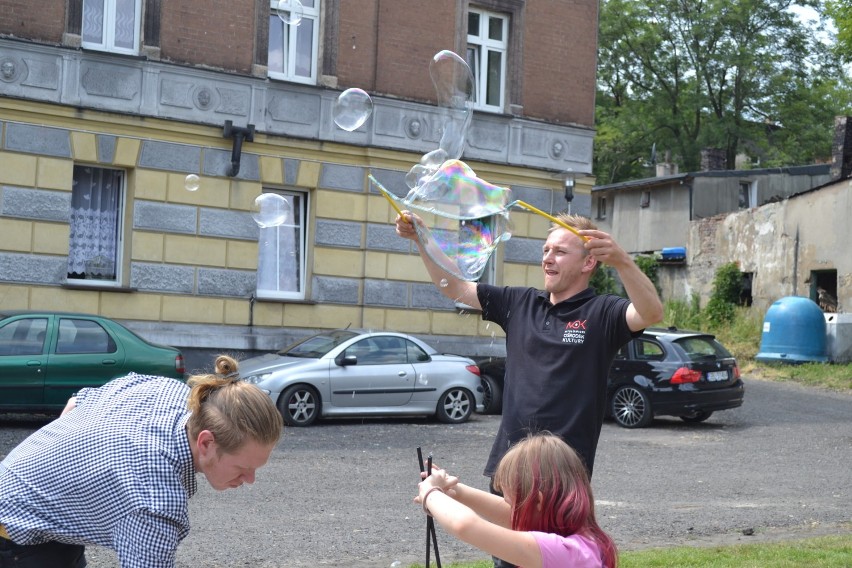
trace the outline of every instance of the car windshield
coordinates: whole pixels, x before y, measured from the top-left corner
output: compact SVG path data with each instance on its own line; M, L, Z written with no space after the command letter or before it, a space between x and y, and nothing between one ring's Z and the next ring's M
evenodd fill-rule
M733 356L719 343L711 337L703 336L694 336L676 340L676 342L686 353L689 358L694 361L722 358L729 358Z
M320 358L339 345L358 335L357 333L345 330L340 330L331 332L315 335L299 341L279 351L278 354L283 356L305 358Z

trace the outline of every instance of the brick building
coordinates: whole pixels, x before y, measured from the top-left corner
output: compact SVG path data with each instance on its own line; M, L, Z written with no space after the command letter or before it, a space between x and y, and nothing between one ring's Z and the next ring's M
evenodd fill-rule
M368 173L404 195L406 172L441 139L441 112L428 64L440 50L451 50L466 58L478 82L473 118L462 157L483 180L512 188L515 196L549 213L564 210L573 188L572 209L589 214L592 152L598 3L594 1L502 0L349 0L235 0L227 2L192 0L44 0L0 0L0 301L0 309L61 309L97 313L118 319L147 338L192 350L247 351L272 349L319 329L347 326L404 331L468 354L500 352L492 333L475 317L460 317L456 306L435 291L411 246L393 234L394 210L368 184ZM521 211L513 213L513 237L499 248L484 278L497 283L541 285L538 264L546 219ZM364 125L352 132L336 127L331 114L341 91L354 87L368 91L375 110ZM284 196L293 212L283 226L260 229L251 215L256 198L265 192ZM188 175L198 176L198 190L188 190Z

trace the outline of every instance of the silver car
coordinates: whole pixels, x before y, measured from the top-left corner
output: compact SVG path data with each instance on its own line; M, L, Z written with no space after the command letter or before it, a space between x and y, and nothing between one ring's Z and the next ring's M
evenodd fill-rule
M370 416L434 415L443 423L461 423L467 421L474 411L484 411L483 395L478 368L472 359L456 355L442 354L418 339L401 333L346 330L319 333L276 352L241 361L239 368L242 379L258 386L269 394L288 426L309 426L319 417Z

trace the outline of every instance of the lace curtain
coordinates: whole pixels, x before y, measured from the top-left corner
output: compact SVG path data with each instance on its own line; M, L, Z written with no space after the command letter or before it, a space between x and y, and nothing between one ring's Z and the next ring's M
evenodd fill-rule
M116 278L118 227L123 172L115 170L75 166L72 194L68 267L68 278L111 280Z

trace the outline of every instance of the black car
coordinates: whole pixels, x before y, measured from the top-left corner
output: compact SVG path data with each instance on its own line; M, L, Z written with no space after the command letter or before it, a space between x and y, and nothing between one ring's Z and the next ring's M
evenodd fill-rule
M686 422L701 422L708 419L715 411L739 407L743 404L744 387L736 360L725 347L710 334L673 328L650 328L620 349L611 367L608 378L607 401L608 416L625 428L638 428L648 426L656 415L676 415ZM496 414L501 412L504 369L504 358L493 357L478 360L485 397L485 413Z

